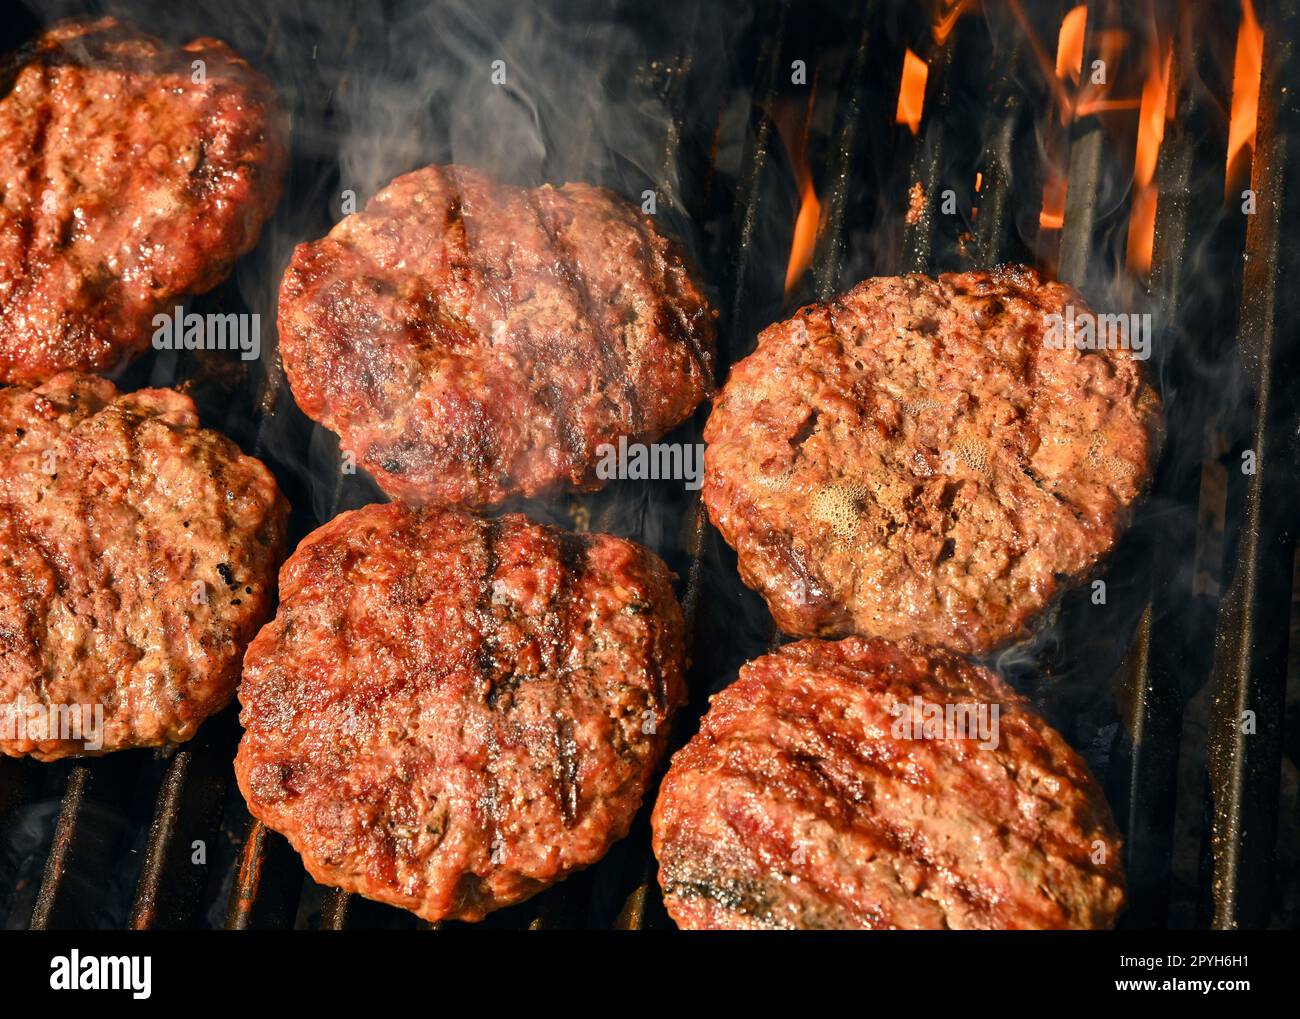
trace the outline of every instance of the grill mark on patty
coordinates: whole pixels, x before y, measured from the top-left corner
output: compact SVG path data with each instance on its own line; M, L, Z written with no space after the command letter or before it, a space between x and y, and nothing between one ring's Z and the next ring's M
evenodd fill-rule
M30 149L35 155L27 174L30 190L28 196L29 203L39 209L44 199L39 189L46 176L48 130L52 119L52 113L48 104L43 103L38 106ZM5 308L16 298L26 294L34 281L30 272L30 261L34 245L37 214L17 217L21 242L19 256L19 282L13 289ZM42 94L46 91L49 81L49 70L42 64Z
M480 621L480 643L477 666L483 686L486 690L485 699L491 708L496 709L495 681L497 638L496 623L492 613L492 584L498 565L496 545L500 534L500 520L492 519L485 523L481 532L483 546L484 566L476 607Z
M597 308L592 296L590 284L583 270L573 247L562 237L556 224L551 223L535 189L525 192L525 199L555 256L550 265L551 273L562 281L591 327L591 334L602 369L598 379L603 398L606 382L612 379L622 392L627 410L631 432L636 435L641 431L643 416L634 387L626 372L624 361L615 354L604 309Z
M557 590L537 636L545 641L550 653L550 667L554 670L552 688L555 692L551 716L553 724L550 748L554 763L552 770L556 783L556 801L567 828L577 822L579 801L577 748L573 731L574 703L567 664L571 643L571 607L574 588L580 585L586 570L586 546L577 535L567 534L558 540L557 559L559 565ZM491 640L490 651L480 648L479 668L488 690L486 701L494 712L500 711L501 697L505 696L505 713L509 714L515 703L512 695L521 683L533 677L514 672L498 681L495 634L490 639L485 632L485 642ZM485 530L485 554L488 564L479 603L480 614L491 614L491 581L498 564L495 547L500 531L499 521L491 520ZM494 775L496 746L489 744L489 769ZM489 800L495 805L495 787Z
M666 684L655 653L657 641L657 629L653 618L647 617L645 621L645 659L653 693L655 706L661 714L666 711L667 701Z
M683 877L674 876L670 868L663 885L664 897L688 900L706 899L730 911L746 917L770 929L793 929L790 924L777 920L771 911L778 897L762 883L739 875L733 875L721 870L698 876L689 870Z
M445 251L454 248L469 271L484 276L482 268L476 264L470 251L468 223L464 215L463 193L460 178L453 168L440 168L438 172L450 194L444 224L443 247ZM473 466L482 473L491 470L510 476L511 465L500 462L498 454L494 448L483 407L477 405L474 409L474 427L465 442L452 441L449 445L452 454L458 461L472 458ZM455 341L470 327L467 323L438 314L443 309L440 302L435 304L431 332L443 340L448 350L455 349ZM486 279L480 281L480 287L487 289ZM457 455L465 448L465 456Z
M444 223L444 236L454 232L459 228L463 236L464 230L462 196L460 191L458 178L452 173L444 173L444 178L447 182L451 193L446 212Z
M898 859L903 860L922 875L920 885L923 889L938 879L943 888L958 896L973 914L987 920L993 916L993 904L985 893L963 874L936 860L919 828L892 822L880 812L861 808L862 801L857 789L858 783L837 774L832 768L834 758L771 744L770 748L776 756L772 763L793 766L811 779L816 787L842 805L843 811L838 820L840 826L885 852L876 854L891 863L897 876L899 872ZM809 801L806 791L782 776L774 779L762 770L747 766L740 770L729 767L723 771L764 795L769 800L783 792L797 805L814 813L819 805ZM896 783L902 780L877 760L859 755L854 762L862 769L881 775L885 781ZM839 754L852 752L852 744L819 731L817 738L840 744ZM912 898L928 899L924 894L908 892ZM778 774L784 776L784 767Z
M470 247L470 217L465 215L460 175L454 167L439 167L436 171L449 188L458 207L456 221L461 225L461 253L467 270L472 277L471 291L484 295L492 294L514 350L533 363L534 373L544 378L550 374L553 364L544 343L533 344L527 322L517 325L512 314L514 307L509 291L493 284L500 274L473 254ZM547 382L529 391L545 413L551 432L569 464L578 463L584 447L581 438L575 438L575 425L569 402L553 383ZM486 462L492 463L499 459L499 454L489 449ZM500 189L495 183L489 193L489 199L495 199ZM479 335L481 345L490 349L490 338ZM511 465L500 465L506 470L511 470Z
M776 709L774 714L789 730L813 732L820 746L818 754L776 741L769 746L781 759L800 768L841 805L844 825L870 837L897 857L906 855L924 876L922 887L931 883L935 875L966 904L971 913L990 923L995 919L997 905L974 880L934 857L924 834L919 828L891 822L888 816L872 808L864 809L858 775L840 776L834 765L850 759L860 771L878 776L883 783L899 784L906 781L879 755L863 754L861 745L841 733L817 727L809 716ZM931 750L925 770L926 775L947 774L952 777L946 786L955 791L964 788L962 801L981 805L996 799L996 787L977 766L974 755L957 753L963 740L926 740L913 754ZM1069 860L1083 870L1103 875L1102 869L1094 867L1088 854L1050 829L1018 832L1020 838L1039 842L1048 853ZM788 788L797 795L798 787L780 778L774 786L773 777L747 763L742 769L728 768L728 773L771 795L776 788ZM1033 754L1047 753L1040 734L1021 725L1016 734L1033 745ZM1015 817L1001 819L986 815L987 820L1013 830ZM1004 720L1004 728L1017 716L1011 715ZM1028 903L1019 903L1020 909L1030 909ZM882 691L870 687L876 697ZM915 898L931 898L919 893ZM1021 753L1030 753L1028 746Z
M643 262L654 270L653 277L671 294L670 298L659 305L656 312L656 326L666 335L686 349L707 390L711 390L713 385L712 359L702 346L683 313L680 287L666 260L654 247L644 223L631 209L621 207L620 212L632 226L637 236ZM671 315L665 313L670 307Z
M496 633L495 619L491 616L491 586L498 565L496 547L501 524L495 519L483 523L480 532L483 544L484 568L479 587L477 606L481 629L477 663L481 689L485 689L484 698L490 711L485 728L486 788L481 802L489 826L487 843L491 862L499 862L496 858L501 844L499 791L496 774L499 751L496 728L496 698L492 695L495 669Z
M1029 480L1037 491L1063 506L1068 510L1074 520L1080 523L1084 523L1083 513L1070 502L1065 496L1046 487L1042 479L1038 477L1036 473L1030 465L1026 463L1019 465L1021 474Z
M793 539L788 535L769 529L758 540L758 548L780 564L785 576L781 578L783 585L792 579L802 587L802 601L805 606L812 605L830 607L834 602L827 585L823 583L810 563L794 546Z
M834 767L835 757L803 754L790 755L793 763L801 766L821 788L848 806L845 821L858 834L870 833L871 839L890 850L889 859L901 884L901 873L897 861L901 856L921 873L919 887L923 889L931 885L935 877L939 878L943 887L954 891L977 916L992 917L993 904L985 893L966 879L965 875L936 860L924 835L918 827L892 823L881 812L869 813L856 808L862 803L859 784L852 776L840 775ZM857 761L871 771L883 772L875 760L860 757ZM851 751L851 745L836 736L827 741L840 744L840 754ZM919 891L910 893L913 898L929 898Z
M578 781L577 750L573 735L573 724L571 719L557 714L556 741L557 758L560 768L560 806L566 827L573 827L577 819L579 805L578 796Z
M150 590L154 587L148 581L148 574L154 559L152 549L154 545L148 522L136 511L132 516L132 543L135 548L133 564L138 573L133 586L140 590ZM125 478L121 480L128 493L134 486L137 474L135 467L140 461L139 444L137 432L140 422L133 414L125 413L119 417L121 435L125 456ZM170 616L154 604L151 609L158 612L157 633L165 655L164 661L172 661L174 644L170 631ZM104 587L114 588L115 564L97 548L95 552L102 571L100 584ZM82 519L91 519L83 501L80 514ZM204 598L212 599L216 592L208 590L205 580ZM144 649L138 649L131 643L139 661ZM134 737L137 719L132 717L131 728ZM159 686L165 686L167 680L172 678L169 671ZM136 499L127 499L132 506L140 504ZM81 486L83 497L89 486Z
M540 386L528 390L537 400L549 419L551 431L570 466L581 461L585 446L574 416L574 409L560 387L549 381L544 381ZM527 322L517 325L509 313L515 309L504 301L501 310L508 327L507 333L516 350L520 351L526 360L532 362L534 373L543 380L549 380L557 367L546 342L534 343ZM529 203L544 237L547 232L536 209ZM481 284L480 289L486 293L486 285Z
M578 748L573 738L572 721L575 707L568 666L572 643L572 615L575 590L580 590L587 573L587 543L578 535L567 531L557 536L560 577L555 606L548 619L551 629L547 636L551 646L556 677L557 704L554 716L555 734L556 771L559 784L559 803L566 826L571 827L577 822L581 792L578 787Z
M492 680L487 696L487 702L493 710L497 710L503 697L507 698L507 710L514 705L512 696L526 679L536 678L511 671L510 675L506 675L497 680Z
M57 597L66 594L69 586L69 572L46 535L31 525L20 505L3 503L3 509L8 511L11 526L18 542L26 542L49 570L53 580L53 592ZM56 662L47 658L48 611L29 610L29 621L27 626L35 671L35 689L39 695L44 696L47 684L53 680ZM32 593L24 587L24 594Z

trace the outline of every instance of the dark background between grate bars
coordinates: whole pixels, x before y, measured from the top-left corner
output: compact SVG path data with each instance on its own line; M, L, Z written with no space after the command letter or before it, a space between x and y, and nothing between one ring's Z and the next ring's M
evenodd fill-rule
M1298 925L1296 680L1288 699L1297 426L1295 300L1283 283L1294 266L1300 209L1295 0L1256 5L1267 36L1256 155L1249 171L1260 211L1248 218L1223 200L1237 5L1089 2L1084 66L1104 52L1107 31L1124 30L1131 41L1113 62L1115 96L1136 96L1147 73L1145 49L1157 35L1172 42L1171 103L1156 176L1160 190L1153 267L1146 279L1123 270L1138 110L1121 108L1063 122L1050 68L1066 3L1007 0L961 16L941 42L928 5L911 2L640 4L624 1L523 6L505 3L53 4L0 25L6 50L19 46L55 15L118 12L173 40L219 35L276 80L294 116L293 159L285 198L261 244L220 288L188 303L195 309L261 313L265 354L251 366L216 355L152 353L122 374L121 386L184 384L206 420L270 464L293 504L294 540L340 511L381 497L365 478L341 473L336 439L297 412L274 357L274 293L293 244L330 228L344 187L363 200L394 174L428 162L461 159L524 182L585 178L634 198L654 189L661 221L694 251L720 311L722 366L745 354L764 325L875 273L954 270L1023 259L1080 286L1096 308L1150 311L1158 322L1151 365L1165 398L1169 440L1150 497L1106 570L1108 605L1068 595L1043 633L994 662L1038 703L1099 774L1125 836L1132 902L1124 926ZM249 819L230 772L239 729L233 706L172 754L136 751L80 762L0 761L0 923L12 927L426 927L409 914L315 885L283 838ZM677 572L692 638L691 703L674 729L676 746L689 737L708 699L747 660L779 640L760 601L739 583L732 554L679 483L620 481L593 495L519 504L534 518L628 535L653 546ZM658 897L644 809L627 837L598 865L484 922L484 927L670 927ZM782 286L799 199L789 150L803 140L824 214L811 269L788 297ZM905 47L929 62L923 119L916 137L894 117ZM1063 229L1039 230L1044 183L1052 163L1069 177ZM510 85L487 84L491 60L506 59ZM704 409L671 438L698 441ZM914 223L904 218L914 184L925 194ZM1237 469L1243 449L1259 455L1256 475ZM959 213L943 215L938 195L954 190ZM1259 730L1243 736L1236 719L1254 710ZM793 60L807 62L807 85L791 83ZM206 864L191 862L196 840L207 846Z

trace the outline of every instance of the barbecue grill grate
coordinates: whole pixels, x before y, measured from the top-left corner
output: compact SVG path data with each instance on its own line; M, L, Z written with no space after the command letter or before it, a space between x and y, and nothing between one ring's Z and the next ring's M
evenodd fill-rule
M1109 29L1172 40L1171 115L1155 174L1160 193L1149 287L1120 272L1128 215L1138 112L1094 112L1062 127L1049 74L1034 65L1051 52L1066 5L1009 1L959 18L941 35L919 7L861 0L809 16L795 6L769 1L734 48L740 82L709 71L718 45L700 11L642 26L627 9L615 13L642 33L646 59L639 69L666 110L660 164L646 178L672 228L694 240L708 278L718 284L721 365L743 356L758 329L805 299L823 299L875 272L959 270L1028 258L1082 287L1095 304L1147 308L1158 316L1154 366L1165 388L1169 451L1155 479L1153 494L1107 573L1117 609L1100 624L1079 599L1065 599L1052 637L1005 661L1014 678L1042 672L1037 698L1101 774L1126 841L1133 925L1265 926L1271 918L1295 536L1284 512L1294 505L1298 408L1295 292L1284 285L1300 255L1300 105L1296 0L1260 6L1267 45L1252 179L1259 213L1238 218L1222 203L1232 88L1221 40L1235 38L1239 14L1235 4L1154 5L1155 26L1119 0L1089 2L1083 66L1102 56ZM240 730L232 708L169 756L136 752L52 765L0 760L0 827L14 861L0 856L0 921L29 926L417 927L412 915L312 884L288 844L245 813L230 768ZM736 577L734 556L708 524L697 496L664 485L634 498L619 490L525 507L535 516L621 530L652 544L679 573L693 652L692 701L674 737L684 742L713 690L778 636L761 627L767 613ZM368 480L341 472L336 440L298 415L275 359L231 387L193 355L162 355L132 369L125 384L187 384L213 424L271 463L295 507L296 537L338 512L378 497ZM629 835L599 865L523 904L488 917L488 927L664 926L644 809ZM296 17L272 16L259 40L230 40L294 82L296 124L330 124L343 70L369 43L360 30L335 38ZM824 212L810 272L789 296L782 280L796 210L776 117L797 107ZM1201 589L1187 564L1197 559L1207 407L1230 441L1217 455L1227 474L1224 594ZM340 172L314 144L297 153L281 217L303 236L318 236ZM893 122L905 47L925 58L930 68L919 134ZM1068 151L1064 227L1034 234L1044 195L1042 149ZM1189 829L1204 877L1190 890L1174 871L1187 839L1182 792L1204 781L1203 815ZM1183 722L1201 690L1211 691L1211 733L1204 755ZM199 309L245 307L233 282L197 301ZM1143 76L1136 46L1114 68L1120 90ZM274 279L288 251L258 251L257 270ZM946 187L970 215L943 215L939 202ZM794 59L808 61L808 86L789 82ZM1255 475L1234 469L1247 447L1259 458ZM674 437L697 442L704 411ZM1239 717L1254 710L1257 732L1243 735ZM593 81L626 75L628 68L604 66ZM922 202L908 218L909 197L919 186ZM130 911L115 913L114 889ZM643 535L628 520L655 523Z

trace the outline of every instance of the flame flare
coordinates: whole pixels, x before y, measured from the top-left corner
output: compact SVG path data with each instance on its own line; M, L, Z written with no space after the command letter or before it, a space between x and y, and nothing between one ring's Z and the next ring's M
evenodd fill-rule
M816 193L812 171L807 155L807 135L815 103L816 89L814 84L806 107L801 116L787 105L775 119L779 134L789 155L797 189L800 197L800 206L795 222L784 286L785 297L789 298L812 263L821 222L821 204Z
M977 8L980 0L945 0L945 6L949 8L945 14L938 18L933 27L933 35L935 42L942 47L947 41L958 19L965 11Z
M1084 42L1087 18L1087 4L1080 4L1068 12L1063 18L1058 38L1055 71L1058 78L1064 79L1068 77L1076 84L1080 81L1082 70Z
M1234 68L1231 111L1227 152L1225 195L1233 188L1235 180L1240 178L1240 172L1234 172L1234 164L1247 150L1253 156L1256 133L1263 55L1264 33L1257 19L1251 0L1242 0L1242 17L1239 27Z
M1087 19L1087 6L1080 3L1065 14L1060 27L1056 52L1055 73L1059 79L1070 79L1076 84L1081 80L1084 43ZM1064 211L1069 181L1056 165L1050 163L1043 191L1043 202L1039 219L1040 229L1059 230L1064 226ZM1064 93L1057 91L1062 123L1067 123L1070 115L1070 104Z
M1168 90L1173 48L1167 44L1153 47L1151 70L1144 84L1141 98L1134 175L1134 190L1130 213L1127 255L1129 267L1145 274L1151 268L1158 194L1155 177L1160 147L1163 140L1167 115Z
M928 64L908 48L905 53L896 114L896 123L906 124L914 136L918 133L923 111L925 93L928 76Z
M811 265L821 218L821 207L815 191L811 174L805 165L801 172L797 172L801 196L801 206L796 219L790 256L787 268L784 289L787 296L793 291L799 280Z
M1060 230L1064 223L1064 211L1068 182L1063 174L1051 170L1049 178L1044 184L1043 203L1039 219L1040 229Z

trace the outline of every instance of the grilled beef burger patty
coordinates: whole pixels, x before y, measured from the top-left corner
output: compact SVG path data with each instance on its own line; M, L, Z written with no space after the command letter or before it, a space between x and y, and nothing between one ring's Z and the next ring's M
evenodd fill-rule
M659 233L651 219L608 191L583 184L529 188L509 187L468 168L433 166L399 177L319 241L299 245L281 284L279 320L281 352L297 403L306 414L333 430L388 494L408 501L486 506L520 493L531 497L560 484L594 489L600 446L619 439L651 441L686 419L710 390L714 352L713 314L676 245Z
M1130 350L1050 347L1049 317L1072 305L1080 322L1089 311L1078 293L1063 284L1045 283L1030 269L1007 267L990 272L870 279L830 303L802 308L794 318L763 330L754 353L735 365L707 423L704 496L712 520L735 550L744 580L764 596L781 629L794 635L911 638L964 653L981 654L1026 635L1031 622L1064 588L1085 578L1120 535L1148 479L1160 440L1160 402Z
M46 759L189 740L202 720L228 703L237 683L244 647L272 612L276 571L283 549L287 506L268 470L221 435L200 427L192 400L174 390L152 389L121 395L108 380L65 372L37 388L0 386L0 753ZM56 713L71 711L84 727L76 731Z
M384 504L342 514L307 537L281 571L279 612L249 647L240 694L245 732L236 761L237 780L253 814L291 840L315 880L413 911L426 919L473 919L523 899L595 860L626 833L665 745L668 717L684 699L682 618L663 562L633 542L604 535L568 533L512 515L489 521L454 510Z
M1103 797L1083 762L1021 697L991 673L947 652L852 637L837 643L806 639L745 665L737 681L715 696L698 733L673 759L652 814L653 844L668 912L683 928L1110 928L1125 901L1119 839ZM997 727L987 706L984 730L949 730L923 728L928 705L998 705Z
M32 383L64 370L105 371L149 346L156 312L170 312L176 296L209 290L228 275L236 258L250 249L278 199L286 158L286 120L270 84L220 41L200 38L178 49L108 18L60 23L10 59L0 105L0 381Z

